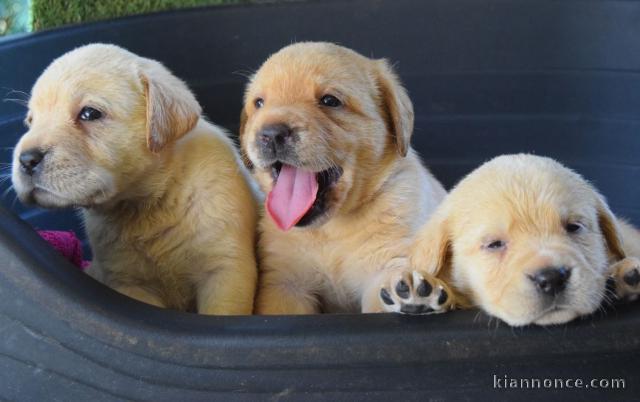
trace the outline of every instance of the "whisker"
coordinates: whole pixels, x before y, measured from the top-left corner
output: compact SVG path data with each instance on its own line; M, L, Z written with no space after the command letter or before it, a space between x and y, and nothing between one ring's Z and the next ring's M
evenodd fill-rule
M28 106L28 101L22 100L23 99L11 98L5 98L4 97L3 102L9 102L13 103L26 107Z
M499 328L501 321L501 320L496 318L495 322L496 322L494 329L494 336L496 335L499 329Z
M232 72L233 75L237 75L245 78L249 80L252 78L256 71L254 70L237 70Z
M11 191L14 190L14 186L12 185L11 185L0 195L0 199L4 200Z
M27 99L30 98L30 95L26 92L9 88L8 87L4 87L2 88L8 90L8 92L4 95L7 96L17 94L17 95L21 95L27 98Z
M18 198L17 194L15 194L14 198L11 204L10 209L13 210L18 199Z
M481 316L482 312L479 310L478 310L475 315L473 321L474 324L478 322Z

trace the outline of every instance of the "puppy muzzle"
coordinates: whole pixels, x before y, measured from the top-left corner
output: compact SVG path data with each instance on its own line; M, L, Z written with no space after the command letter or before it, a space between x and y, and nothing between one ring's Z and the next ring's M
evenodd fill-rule
M256 140L259 156L266 165L271 164L279 161L280 162L291 165L299 165L300 163L296 150L296 144L300 138L291 127L285 124L273 124L264 126L256 135Z

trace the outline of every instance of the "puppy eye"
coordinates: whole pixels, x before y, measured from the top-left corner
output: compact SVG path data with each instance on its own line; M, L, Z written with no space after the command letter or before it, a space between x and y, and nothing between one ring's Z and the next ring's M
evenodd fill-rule
M332 95L324 95L320 100L321 105L329 107L334 107L332 108L338 107L342 105L342 102L334 96Z
M91 107L83 107L80 112L78 116L78 119L84 121L93 121L102 118L103 114L98 110Z
M581 231L583 227L582 224L578 223L567 223L565 226L565 231L566 229L567 233L573 234L577 233Z
M486 244L485 248L492 251L497 251L503 249L506 245L506 243L504 241L500 240L496 240Z
M262 108L264 105L264 99L262 98L256 98L254 101L254 106L258 109Z
M24 121L24 125L27 127L30 127L32 123L33 119L34 118L30 115L26 117Z

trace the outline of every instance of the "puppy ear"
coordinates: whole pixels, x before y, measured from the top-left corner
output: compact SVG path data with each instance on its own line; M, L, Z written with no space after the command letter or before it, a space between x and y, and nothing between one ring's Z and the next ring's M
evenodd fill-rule
M449 221L443 209L439 209L431 218L418 234L412 248L410 261L412 267L424 269L435 276L442 277L448 276L451 270L452 245L449 227Z
M617 221L615 217L608 206L604 197L597 193L597 211L598 223L603 236L605 239L609 255L613 257L614 261L618 261L626 258L623 246L621 234Z
M147 145L152 152L157 153L170 143L175 141L193 129L199 120L202 109L195 97L184 82L177 78L167 69L158 62L145 60L142 66L140 77L143 85L146 102L146 113Z
M383 59L377 61L377 81L383 104L382 105L389 129L393 135L398 153L402 156L406 156L410 145L410 139L413 131L414 121L414 113L412 103L406 91L400 82L398 77L387 60Z

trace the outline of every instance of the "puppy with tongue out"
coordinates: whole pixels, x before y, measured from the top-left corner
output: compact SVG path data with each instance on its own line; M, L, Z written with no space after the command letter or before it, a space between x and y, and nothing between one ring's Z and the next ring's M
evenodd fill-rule
M244 159L266 195L265 210L261 223L258 250L261 271L256 306L257 314L310 314L324 312L384 312L379 293L386 283L382 283L417 231L444 197L446 191L424 166L409 143L413 128L413 107L405 89L387 61L366 58L349 49L328 43L305 42L287 46L267 59L248 84L241 116L240 136Z

